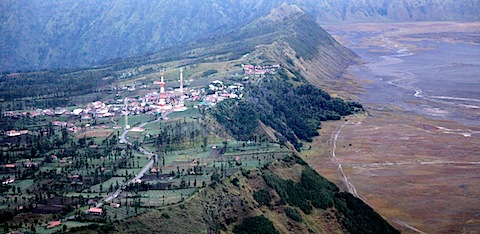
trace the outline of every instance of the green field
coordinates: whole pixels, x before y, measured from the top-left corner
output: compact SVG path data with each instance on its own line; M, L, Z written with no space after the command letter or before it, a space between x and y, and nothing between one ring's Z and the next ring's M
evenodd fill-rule
M128 121L129 125L133 127L139 125L139 124L148 122L154 120L154 117L150 115L141 114L139 115L129 115L128 117ZM119 126L125 126L125 119L123 116L117 119L116 117L116 120Z
M89 188L93 192L100 192L100 187L102 187L102 192L106 192L109 191L109 190L112 185L113 189L116 185L117 183L120 187L122 185L125 179L125 177L113 177L108 180L103 182L104 183L97 184Z

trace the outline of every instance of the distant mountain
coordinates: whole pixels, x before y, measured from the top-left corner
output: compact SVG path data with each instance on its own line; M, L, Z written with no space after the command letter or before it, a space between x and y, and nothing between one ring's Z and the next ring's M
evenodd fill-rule
M163 0L159 1L141 0L136 1L122 0L106 0L50 1L34 0L30 1L4 0L0 5L0 31L1 71L21 69L39 69L63 67L83 67L98 64L109 59L130 56L141 53L155 52L167 47L178 45L195 40L223 27L234 27L252 17L252 11L258 14L267 13L268 9L258 8L253 1L241 1L185 0L173 1Z
M438 21L453 20L468 21L480 20L480 0L379 0L308 0L304 1L300 0L292 0L297 4L313 15L319 23L357 22L386 21Z
M181 45L235 28L249 23L285 2L295 3L315 18L317 22L327 23L350 22L383 21L448 20L480 20L480 0L343 0L232 0L228 1L218 0L179 0L175 1L163 0L154 1L146 0L129 1L125 0L71 0L55 1L33 0L3 0L0 6L0 71L10 71L34 69L53 69L63 67L82 67L96 65L110 59L128 57L138 54L153 53L165 48Z

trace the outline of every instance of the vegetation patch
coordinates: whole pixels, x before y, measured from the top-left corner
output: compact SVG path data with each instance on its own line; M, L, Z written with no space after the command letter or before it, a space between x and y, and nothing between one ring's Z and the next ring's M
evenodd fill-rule
M291 180L282 180L279 176L268 171L263 174L263 177L268 186L274 188L284 202L288 204L299 208L306 214L311 214L314 208L326 209L332 207L338 211L342 226L347 229L350 233L399 233L371 208L361 200L346 192L339 192L338 187L318 174L312 168L307 168L302 171L301 179L299 183L295 183ZM287 208L286 213L287 217L301 223L301 217L296 209Z
M269 191L265 189L260 189L262 190L255 191L253 194L253 198L261 205L268 205L271 201L271 197Z
M211 112L218 122L222 124L235 137L242 140L249 140L255 137L255 129L259 126L258 119L281 134L280 141L288 141L292 143L298 151L303 144L299 140L312 141L313 137L318 136L317 129L320 127L321 121L334 120L339 120L342 116L349 115L358 110L362 109L362 105L356 102L345 102L341 99L332 97L327 93L309 84L295 86L281 79L278 79L274 76L268 77L267 75L262 83L247 91L249 99L238 101L233 100L226 102L221 102Z
M289 218L297 222L302 222L302 218L300 213L299 213L297 209L288 207L285 210L285 212L288 218Z
M207 77L214 74L218 73L218 70L215 70L211 69L213 70L208 70L202 73L202 76Z
M351 233L401 233L395 229L389 224L378 214L370 207L361 200L355 197L351 194L346 192L335 193L335 207L345 216L341 221L342 225Z
M275 228L272 223L269 219L262 215L263 216L258 216L245 218L241 224L237 225L234 229L234 233L239 234L274 234L279 233Z
M318 208L325 209L333 206L333 202L334 192L339 191L338 187L319 175L310 168L303 170L302 173L300 183L295 183L291 180L284 180L275 174L267 172L262 176L267 184L267 185L275 189L283 201L290 205L300 208L304 213L309 214L312 212L312 206Z

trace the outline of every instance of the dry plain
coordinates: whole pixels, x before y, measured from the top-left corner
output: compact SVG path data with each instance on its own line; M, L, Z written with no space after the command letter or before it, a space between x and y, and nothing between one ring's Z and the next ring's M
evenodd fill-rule
M376 94L369 95L369 92L378 92L385 96L391 91L398 95L402 90L395 86L373 91L369 86L373 83L382 81L370 81L362 77L357 84L364 83L365 91L356 93L364 101L366 113L348 117L343 121L323 123L320 134L311 145L313 149L303 151L302 156L315 170L345 189L355 193L389 221L393 225L404 233L480 233L480 119L475 123L475 118L467 125L462 121L455 121L455 107L452 103L432 102L425 100L402 96L388 101L374 99L381 97ZM428 53L436 50L427 46L431 42L478 45L480 36L480 23L430 22L426 23L392 24L364 24L327 26L327 29L356 52L376 54L397 50L399 44L414 52ZM432 109L450 111L452 115L444 116L422 114L421 109L425 109L429 105L435 105ZM478 109L469 108L465 116L478 114ZM472 85L478 85L478 78L470 81ZM413 108L405 109L403 104Z

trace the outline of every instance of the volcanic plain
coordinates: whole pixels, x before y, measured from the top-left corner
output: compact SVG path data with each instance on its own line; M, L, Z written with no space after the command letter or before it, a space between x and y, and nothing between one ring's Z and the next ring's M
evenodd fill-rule
M480 120L473 118L455 121L455 105L451 103L435 102L412 95L410 88L425 81L421 73L414 73L416 81L411 82L412 86L382 85L383 79L363 73L356 84L363 86L354 90L365 106L365 113L350 116L341 121L324 123L319 131L320 135L306 147L311 149L302 151L302 157L317 171L340 186L361 198L403 233L480 233ZM366 69L373 69L367 65L378 61L381 57L405 48L414 53L424 54L437 52L438 43L456 45L477 46L480 41L480 23L436 22L425 23L332 25L325 28L339 40L347 45L364 59L364 64L353 67L348 75L349 79L358 75L355 71ZM463 79L452 79L447 83L455 87L471 87L479 84L478 76L469 80ZM463 117L478 114L470 104L469 109ZM441 66L466 66L465 63L448 63ZM397 98L385 99L383 97L399 95L403 90L406 94ZM341 97L349 90L337 91ZM473 102L480 98L471 93ZM429 108L435 112L421 112ZM450 115L436 115L446 111ZM474 68L476 64L467 64ZM376 90L371 87L383 87ZM460 82L461 86L454 86Z

